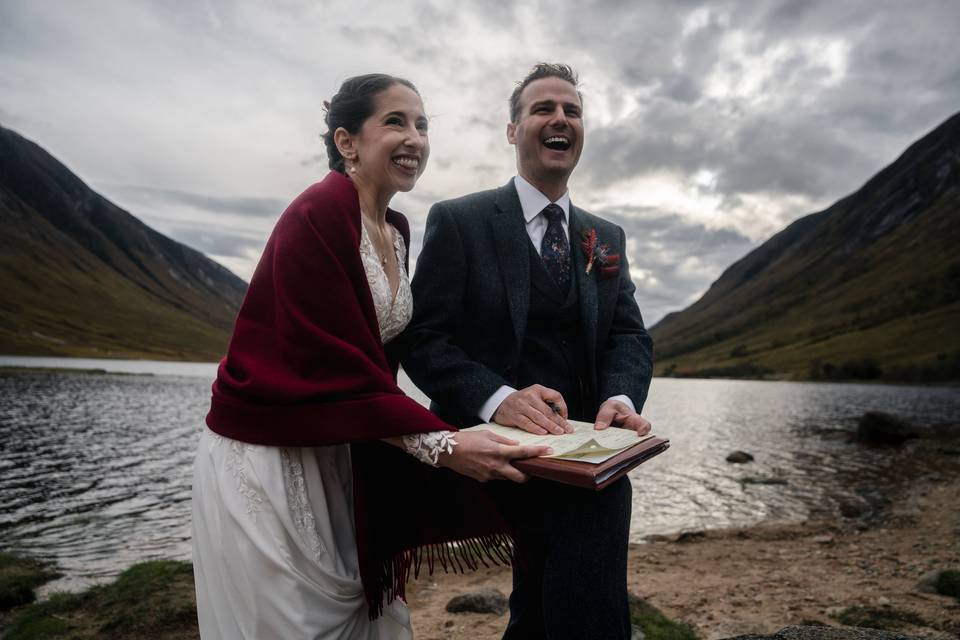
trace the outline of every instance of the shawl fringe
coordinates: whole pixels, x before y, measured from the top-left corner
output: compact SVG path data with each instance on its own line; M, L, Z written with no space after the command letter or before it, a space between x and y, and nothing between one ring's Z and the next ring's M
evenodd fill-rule
M515 547L513 538L507 533L497 533L448 542L427 544L403 551L381 564L378 571L366 577L365 589L371 621L380 616L384 606L397 598L405 599L405 587L413 570L414 580L418 578L425 562L428 574L432 576L438 565L446 573L464 573L477 570L481 566L488 568L492 566L510 566Z

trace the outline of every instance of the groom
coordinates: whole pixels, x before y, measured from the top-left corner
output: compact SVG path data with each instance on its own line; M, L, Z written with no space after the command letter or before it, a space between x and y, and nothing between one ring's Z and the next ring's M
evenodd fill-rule
M581 98L574 73L568 66L538 63L511 95L507 139L516 149L518 175L502 187L435 204L431 209L413 283L415 315L405 335L410 354L402 364L414 382L433 400L432 410L458 428L491 421L537 433L561 433L569 429L565 418L594 422L598 430L613 424L646 433L651 425L638 414L645 401L652 371L652 345L636 303L627 260L625 236L620 228L571 204L566 184L578 161L584 142ZM626 564L632 487L625 477L599 493L537 479L524 484L502 483L493 487L517 528L518 557L510 603L511 617L504 639L630 638L626 582Z

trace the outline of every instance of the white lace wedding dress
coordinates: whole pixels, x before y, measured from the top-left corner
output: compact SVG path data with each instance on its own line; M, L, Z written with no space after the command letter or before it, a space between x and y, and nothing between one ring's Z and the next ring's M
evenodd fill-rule
M222 437L204 428L195 463L193 493L193 556L200 630L203 640L326 639L391 640L413 638L407 606L398 599L384 607L382 616L371 622L360 579L353 523L351 460L348 445L308 448L286 448L252 445ZM400 266L400 282L395 298L364 226L362 230L360 250L375 305L382 338L385 343L400 333L412 317L412 300L408 276L403 268L406 248L394 229L394 244ZM422 461L435 464L438 453L452 446L448 432L438 432L402 438L407 451Z

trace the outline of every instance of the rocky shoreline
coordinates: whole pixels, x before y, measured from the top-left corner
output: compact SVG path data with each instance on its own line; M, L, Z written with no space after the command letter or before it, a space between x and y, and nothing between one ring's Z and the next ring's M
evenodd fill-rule
M902 442L886 485L871 488L870 500L842 509L836 517L793 524L718 531L685 531L669 537L654 537L630 548L628 581L638 626L646 640L721 640L902 640L916 638L955 640L960 636L960 448L955 438L909 438ZM0 613L0 639L15 640L68 637L155 638L197 638L191 567L189 563L165 562L135 565L114 583ZM500 638L508 618L501 602L484 613L447 611L451 599L485 589L510 593L510 569L501 566L463 575L441 574L418 579L409 584L408 599L418 640L492 640ZM30 571L50 571L27 562L0 566L0 592L8 576L18 576L12 584L37 586ZM936 572L953 580L953 595L934 585Z
M628 583L631 591L672 619L687 624L701 640L717 640L746 634L771 635L790 625L819 625L807 635L773 636L787 638L814 638L843 637L827 634L827 627L853 626L886 629L910 636L948 640L960 637L960 602L955 597L922 591L917 585L929 572L960 568L960 478L920 478L893 498L893 504L883 522L866 528L861 520L840 520L681 535L630 548ZM448 613L444 607L451 597L486 587L510 593L510 574L508 569L494 568L476 574L460 575L443 574L415 581L410 588L410 606L418 639L493 640L501 637L508 616L491 613Z
M848 438L891 448L891 458L896 455L884 485L864 490L861 501L844 505L836 517L787 525L770 525L719 531L685 531L669 537L658 536L630 548L628 583L631 592L672 620L687 625L701 640L718 640L741 636L781 640L918 637L946 640L960 639L960 599L927 590L919 583L935 571L960 571L960 444L956 425L928 431L930 437L918 437L916 430L893 427L881 416L871 415ZM450 598L484 588L510 592L510 571L493 567L477 574L423 577L410 585L409 598L415 629L420 640L493 640L501 637L507 615L447 612L444 607ZM867 627L886 631L865 635L844 635L842 628Z

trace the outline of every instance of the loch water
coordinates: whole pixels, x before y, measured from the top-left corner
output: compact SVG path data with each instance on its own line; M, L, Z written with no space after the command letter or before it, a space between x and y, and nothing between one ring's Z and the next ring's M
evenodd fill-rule
M194 452L203 425L216 364L2 357L0 377L0 550L54 561L64 575L43 590L74 590L111 578L133 563L149 559L190 557L190 486ZM649 535L769 523L788 523L835 515L844 501L859 498L890 475L897 465L896 452L853 445L847 437L864 411L879 410L902 415L921 425L957 421L960 411L960 390L954 387L934 387L656 378L643 413L654 425L654 432L671 440L671 449L631 473L634 497L631 538L638 543ZM724 460L734 450L749 451L756 460L742 466ZM424 403L426 398L403 376L400 385ZM70 372L62 369L97 369L97 373ZM16 370L10 367L58 368Z

